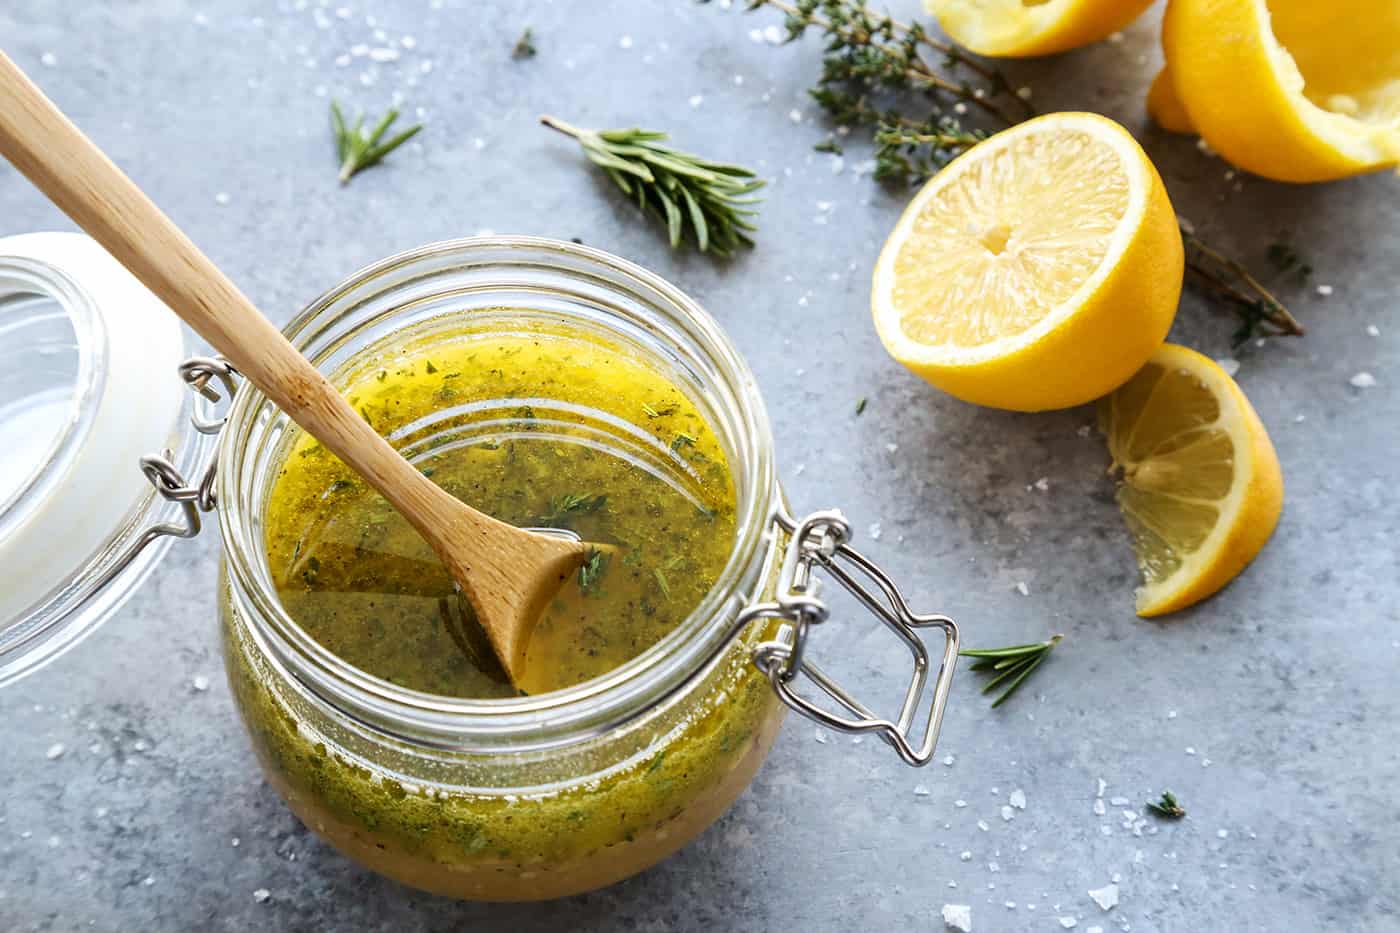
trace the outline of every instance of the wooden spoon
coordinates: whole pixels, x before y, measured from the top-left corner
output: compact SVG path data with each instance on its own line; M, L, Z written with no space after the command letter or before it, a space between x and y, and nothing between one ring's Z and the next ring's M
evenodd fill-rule
M485 515L458 500L424 476L383 439L187 237L0 51L0 153L296 422L362 476L396 508L431 545L467 597L512 683L519 681L528 637L546 603L586 556L591 546L579 541L527 532Z

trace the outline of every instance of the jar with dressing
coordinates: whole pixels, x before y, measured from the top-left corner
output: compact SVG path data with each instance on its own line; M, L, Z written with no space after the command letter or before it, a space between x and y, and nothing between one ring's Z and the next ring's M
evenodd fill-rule
M225 665L242 716L267 777L305 824L365 866L418 888L483 901L542 899L594 889L639 872L682 846L724 812L757 772L789 707L838 731L878 734L910 765L930 761L957 653L957 629L947 617L915 615L880 569L848 545L849 527L838 511L793 518L778 486L767 416L747 367L709 316L676 288L632 264L590 248L541 239L491 237L429 245L363 269L310 305L286 328L289 337L411 461L455 494L515 524L566 527L610 546L563 588L531 637L525 681L514 689L499 675L427 546L318 445L217 359L190 359L180 370L189 384L210 397L233 397L221 417L198 405L196 438L219 432L216 459L194 442L142 461L152 485L131 534L114 543L117 582L173 533L192 534L202 512L217 511L224 552L219 582ZM884 718L834 683L808 656L808 644L829 614L817 584L833 578L909 647L913 664L903 705ZM0 680L25 667L8 634L19 625L0 615ZM943 642L932 656L919 637L922 627L938 631Z

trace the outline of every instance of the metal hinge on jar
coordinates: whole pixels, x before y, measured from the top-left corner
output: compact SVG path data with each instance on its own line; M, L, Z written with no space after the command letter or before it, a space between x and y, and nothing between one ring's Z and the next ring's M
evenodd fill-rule
M198 467L197 481L189 482L175 465L173 452L168 449L159 454L142 457L140 463L142 472L161 497L182 507L184 524L162 523L149 527L134 544L128 560L147 544L164 535L189 538L198 534L202 526L201 515L216 508L214 485L217 468L217 452L211 452L207 462ZM219 357L192 357L180 365L179 374L188 386L212 406L224 400L231 400L236 389L235 379L237 372L231 364ZM213 414L212 407L205 411L197 401L190 419L195 430L204 435L216 435L224 425L225 417ZM215 380L221 385L222 392L212 384Z
M774 521L790 535L774 601L753 603L741 612L734 631L760 619L781 619L791 624L786 639L765 642L754 648L753 663L767 675L777 695L789 707L825 727L848 733L873 733L883 738L909 765L922 766L932 760L959 649L959 632L952 618L937 614L914 614L896 585L877 565L848 545L852 529L839 510L813 512L799 520L780 510ZM820 596L820 579L813 574L818 569L834 578L908 647L913 659L913 672L897 719L882 718L840 686L807 657L811 629L827 621L830 609ZM919 711L926 701L932 658L917 629L939 628L944 636L943 652L931 689L932 696L920 730L916 729ZM825 707L796 692L799 675L813 683L840 708Z

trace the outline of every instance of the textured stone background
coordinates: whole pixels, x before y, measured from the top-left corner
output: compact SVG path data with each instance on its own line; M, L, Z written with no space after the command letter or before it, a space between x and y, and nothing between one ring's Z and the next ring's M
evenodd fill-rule
M278 321L361 264L426 241L492 230L581 238L652 267L696 295L726 327L755 368L773 416L785 480L797 508L842 505L862 531L879 521L881 540L862 543L908 585L917 606L953 613L972 644L990 645L1066 632L1069 640L1021 696L994 714L966 675L956 684L940 750L956 762L912 772L875 742L816 741L814 726L791 719L762 775L729 815L675 859L617 888L561 902L500 908L422 896L359 870L308 834L261 781L220 675L214 620L215 536L177 545L146 586L100 633L41 674L0 696L0 928L7 930L519 930L940 929L943 903L971 903L976 931L1054 930L1061 915L1110 930L1344 930L1366 933L1399 930L1400 834L1393 801L1400 730L1396 589L1398 361L1396 179L1387 176L1305 188L1225 176L1228 166L1147 125L1140 101L1158 60L1154 11L1117 42L1009 69L1043 109L1086 108L1114 114L1141 136L1181 212L1221 244L1263 266L1264 248L1286 230L1316 268L1310 287L1284 289L1311 334L1240 351L1240 380L1273 433L1289 486L1280 530L1254 567L1218 598L1163 625L1136 621L1131 610L1134 570L1097 437L1080 437L1089 409L1028 417L972 408L936 393L886 358L867 319L869 266L903 202L852 170L867 154L853 145L840 172L810 147L829 132L803 94L819 64L816 41L773 49L748 34L775 19L676 0L565 2L343 0L350 13L318 29L313 3L157 0L81 4L9 0L0 9L3 47ZM588 125L644 124L669 129L688 147L755 166L773 177L757 250L728 264L670 252L568 145L533 122L542 110ZM379 110L396 90L427 115L421 142L338 190L326 124L326 93ZM0 234L71 225L0 163ZM1228 355L1231 323L1188 295L1174 337L1215 356ZM848 673L865 692L890 676L865 619L850 619L826 636L853 640ZM365 16L417 45L364 86L365 58L339 68L334 59L360 42L379 46ZM1190 807L1189 819L1136 838L1120 818L1167 785ZM1119 876L1123 903L1106 915L1085 894ZM510 61L510 46L529 23L541 52L529 62ZM1098 780L1132 803L1092 813ZM1014 787L1029 800L1008 824L999 812ZM1374 389L1348 385L1359 370L1375 374Z

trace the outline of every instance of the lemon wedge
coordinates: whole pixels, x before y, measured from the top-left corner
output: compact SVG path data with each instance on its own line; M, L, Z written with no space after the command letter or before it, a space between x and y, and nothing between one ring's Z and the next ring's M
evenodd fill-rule
M1228 161L1269 179L1296 182L1317 182L1393 167L1400 161L1400 3L1369 0L1170 0L1163 21L1162 41L1174 94L1195 130Z
M1151 5L1152 0L926 0L925 7L938 21L941 28L959 44L981 55L997 57L1028 57L1054 54L1099 41L1124 28Z
M1163 341L1174 316L1182 284L1183 246L1175 215L1156 170L1131 135L1117 123L1092 113L1057 113L1027 121L987 139L955 159L919 191L884 244L873 275L872 310L878 334L893 358L948 393L976 404L1027 411L1067 407L1092 401L1127 381Z
M1137 375L1098 405L1099 427L1106 437L1112 460L1111 471L1122 477L1116 498L1128 527L1144 582L1137 592L1137 613L1142 616L1157 616L1183 608L1214 594L1239 574L1261 550L1277 524L1282 507L1283 485L1279 460L1258 415L1233 379L1212 360L1188 348L1164 343Z

